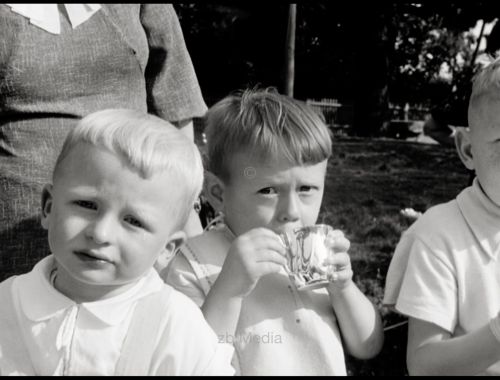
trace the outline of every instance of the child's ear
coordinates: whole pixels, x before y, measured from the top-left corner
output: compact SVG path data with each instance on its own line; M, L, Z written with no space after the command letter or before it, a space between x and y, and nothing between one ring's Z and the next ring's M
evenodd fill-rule
M204 189L204 193L210 205L214 208L217 213L223 211L224 193L224 185L222 181L217 176L210 172L206 172L205 175Z
M457 127L456 132L454 137L456 149L461 160L468 170L473 170L474 168L472 149L470 134L470 129L463 127Z
M49 225L49 214L50 214L53 201L52 190L53 192L53 187L50 183L44 186L42 191L41 202L41 224L43 228L47 230Z
M160 273L164 269L166 268L173 257L177 249L184 243L186 239L186 235L184 231L175 231L170 237L166 245L158 257L154 264L154 268Z

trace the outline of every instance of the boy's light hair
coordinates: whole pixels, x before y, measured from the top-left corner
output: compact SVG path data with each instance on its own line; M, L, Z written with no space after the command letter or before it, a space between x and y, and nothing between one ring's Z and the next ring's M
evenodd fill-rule
M179 186L183 183L182 199L172 199L172 210L164 210L178 216L176 228L183 227L201 190L203 179L203 169L201 157L198 149L194 143L170 123L152 115L129 109L108 109L93 113L85 117L68 134L56 162L53 174L53 182L61 173L60 167L64 159L74 147L80 143L87 143L115 154L132 169L138 172L141 177L146 179L160 173L167 172L172 175L172 182ZM165 188L165 197L171 196Z
M500 56L495 58L489 55L484 55L481 60L480 64L481 68L475 75L473 79L472 90L469 102L468 113L469 125L474 124L473 120L479 117L479 107L482 101L486 98L500 100Z
M302 102L287 96L279 94L274 89L269 88L261 90L256 89L239 91L224 98L210 108L206 116L206 125L208 170L226 182L230 180L229 165L234 154L238 152L247 152L263 160L272 160L282 155L292 163L298 165L315 164L323 161L331 156L332 152L330 131L320 116L313 109Z

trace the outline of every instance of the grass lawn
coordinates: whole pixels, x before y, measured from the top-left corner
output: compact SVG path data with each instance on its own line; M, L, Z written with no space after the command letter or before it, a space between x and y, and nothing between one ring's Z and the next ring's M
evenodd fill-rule
M362 291L380 308L385 326L391 326L405 319L381 307L385 277L392 254L401 234L411 222L399 213L402 208L411 207L418 211L424 211L435 204L451 200L468 184L468 174L456 154L454 149L441 146L415 143L398 140L375 139L337 138L334 142L333 148L334 154L329 163L324 199L318 223L325 223L342 230L351 242L350 251L355 281ZM387 331L383 351L373 360L361 361L348 357L348 374L353 375L405 375L406 335L406 325Z

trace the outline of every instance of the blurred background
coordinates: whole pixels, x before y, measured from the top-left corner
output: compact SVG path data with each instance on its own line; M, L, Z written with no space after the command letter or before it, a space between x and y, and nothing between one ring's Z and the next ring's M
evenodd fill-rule
M439 108L452 125L466 125L466 105L470 84L476 62L484 52L493 53L500 47L500 29L496 23L500 8L500 4L495 1L408 2L383 0L375 2L343 1L320 1L316 0L293 5L281 2L253 2L247 1L204 4L175 3L175 7L179 15L184 34L206 101L210 105L235 89L251 86L273 86L286 93L287 81L293 80L293 96L299 99L325 103L323 109L332 124L350 126L349 135L372 136L395 133L387 124L392 120L424 120L427 112ZM292 76L288 73L290 58L294 60ZM292 54L290 54L290 37L294 37ZM290 34L290 19L294 20ZM290 16L292 6L296 11Z

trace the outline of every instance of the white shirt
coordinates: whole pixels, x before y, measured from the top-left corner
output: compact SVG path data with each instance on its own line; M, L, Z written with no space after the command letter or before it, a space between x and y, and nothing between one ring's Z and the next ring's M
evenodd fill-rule
M235 335L219 335L220 341L234 344L236 354L233 364L239 374L246 376L310 376L327 375L346 376L346 367L340 332L335 314L327 290L323 288L309 291L299 291L295 288L287 275L283 272L268 275L261 278L252 292L244 299ZM190 239L183 245L167 268L160 274L166 282L185 294L201 307L211 285L215 282L219 274L231 243L235 237L229 229L222 225Z
M499 259L500 247L500 208L492 202L482 190L476 178L473 185L462 191L455 200L432 208L423 215L406 231L397 247L387 275L384 302L387 306L395 305L395 309L402 314L433 323L449 332L455 337L469 333L486 325L500 310L500 263ZM488 369L487 374L500 374L500 362Z
M0 373L4 375L15 374L38 375L113 375L137 300L166 286L153 268L135 286L120 295L104 300L78 304L57 291L50 283L49 278L55 260L51 255L38 263L30 273L15 277L8 290L4 283L0 284L0 304L7 305L6 297L13 297L19 331L12 331L12 314L5 310L0 319ZM196 305L178 292L172 292L172 305L158 334L158 339L166 341L157 345L164 350L155 354L154 374L169 375L214 374L233 374L229 364L234 350L228 345L218 344L216 336L206 323ZM26 357L17 357L21 347L12 347L17 337L17 342L28 350L32 369L28 369Z
M58 4L5 4L12 9L12 11L28 18L32 24L44 30L54 34L60 34L61 30L60 23L60 16L58 8ZM73 29L75 28L87 20L102 7L98 4L70 4L62 4L65 8L67 14Z

